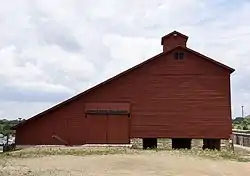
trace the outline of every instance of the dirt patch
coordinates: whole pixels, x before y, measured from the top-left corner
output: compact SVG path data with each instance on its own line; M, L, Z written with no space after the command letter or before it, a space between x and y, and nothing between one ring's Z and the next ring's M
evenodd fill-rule
M82 175L87 176L100 175L104 176L121 175L139 176L141 175L145 176L149 175L166 176L176 175L195 176L215 176L228 175L233 176L244 175L248 175L250 171L250 164L232 161L204 159L185 155L172 155L167 151L155 152L149 151L145 152L130 154L98 155L84 156L48 156L36 158L9 158L5 161L4 165L0 166L0 176L15 175L54 176L58 175L63 176L73 175L78 176Z

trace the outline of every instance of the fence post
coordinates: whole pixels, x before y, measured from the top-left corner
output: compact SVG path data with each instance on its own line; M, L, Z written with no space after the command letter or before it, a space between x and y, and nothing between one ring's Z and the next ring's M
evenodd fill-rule
M233 152L235 151L234 148L234 134L231 134L230 136L229 143L231 148Z

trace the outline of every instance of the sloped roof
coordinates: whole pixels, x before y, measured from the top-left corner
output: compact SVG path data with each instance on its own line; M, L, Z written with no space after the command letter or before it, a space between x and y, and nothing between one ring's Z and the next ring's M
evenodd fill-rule
M167 54L176 49L182 49L190 52L196 55L197 55L203 59L205 59L217 65L218 66L227 70L231 73L235 71L234 69L223 64L197 52L193 50L186 47L180 46L178 46L166 52L163 52L141 63L109 79L91 88L84 91L85 92L80 93L77 95L50 108L24 121L23 121L12 128L13 129L15 129L24 124L32 120L42 116L68 103L80 97L85 95L91 91L92 91L98 88L107 84L112 81L117 79L124 75L129 73L134 70L139 68L144 65L162 56Z

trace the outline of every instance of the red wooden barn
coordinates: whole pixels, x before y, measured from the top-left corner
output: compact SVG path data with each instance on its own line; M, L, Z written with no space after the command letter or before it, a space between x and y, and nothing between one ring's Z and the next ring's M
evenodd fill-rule
M190 148L191 139L204 139L204 148L219 148L220 139L228 139L232 131L231 119L230 74L235 70L227 66L186 47L188 37L176 31L175 31L163 37L162 38L163 52L122 73L63 102L21 123L15 127L16 131L16 145L60 145L64 143L71 145L96 144L113 144L130 143L130 138L142 138L144 143L144 147L151 147L156 145L157 138L171 138L173 148Z

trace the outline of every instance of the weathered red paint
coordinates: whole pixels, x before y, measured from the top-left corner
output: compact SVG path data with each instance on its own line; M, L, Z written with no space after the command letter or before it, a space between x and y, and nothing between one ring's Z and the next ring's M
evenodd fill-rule
M232 131L231 118L230 75L234 70L183 46L177 46L179 42L170 44L172 40L169 36L164 38L163 45L171 46L171 49L156 56L131 69L122 73L117 76L74 97L46 111L41 113L20 125L16 126L16 143L20 145L51 144L58 144L60 143L51 137L54 133L71 144L78 145L89 143L128 143L130 138L138 137L141 138L159 137L172 138L199 138L228 139ZM85 114L85 108L128 108L130 111L130 117L122 115L117 116L101 115L93 115ZM184 60L174 60L174 54L176 51L184 53ZM181 36L180 41L182 41L183 36Z

